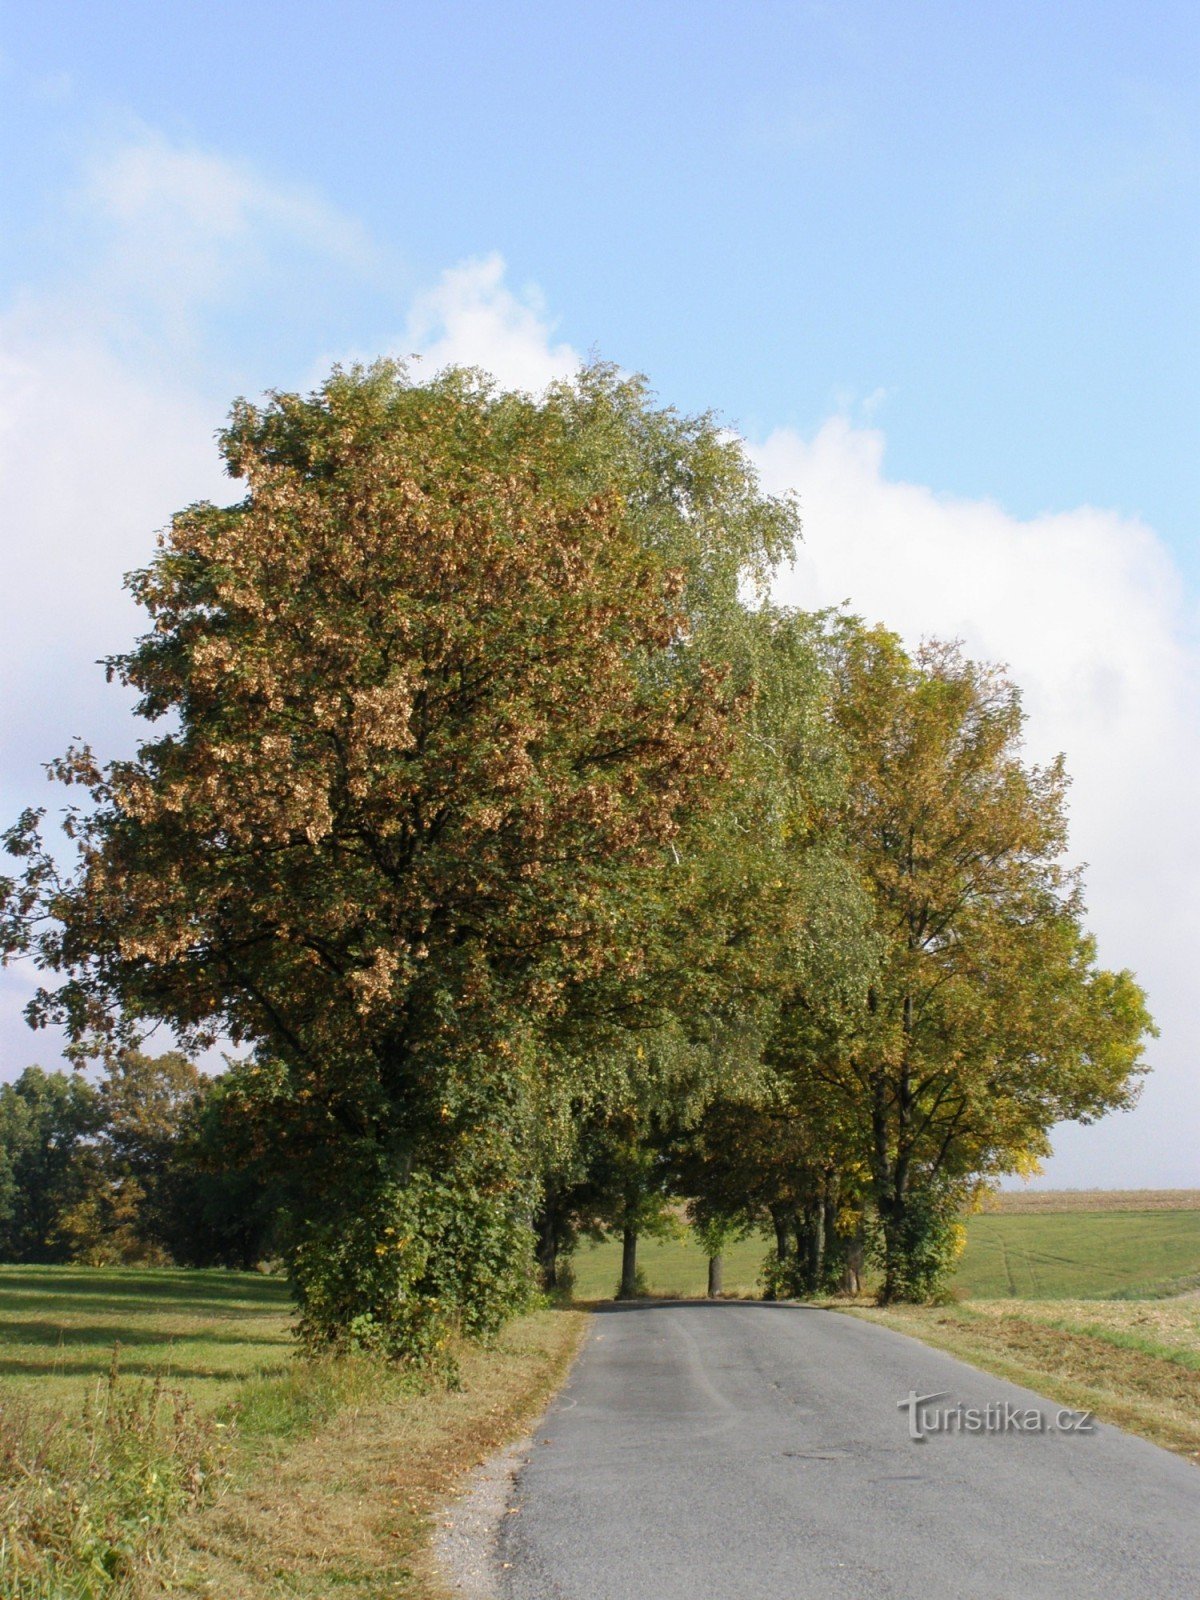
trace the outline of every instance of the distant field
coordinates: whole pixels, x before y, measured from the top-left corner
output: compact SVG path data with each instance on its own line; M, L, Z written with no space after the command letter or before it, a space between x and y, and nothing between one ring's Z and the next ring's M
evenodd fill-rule
M1093 1209L1084 1211L975 1216L968 1223L968 1244L953 1284L959 1293L974 1299L1126 1298L1166 1294L1200 1286L1200 1209L1134 1211Z
M1094 1201L1078 1210L1052 1209L981 1214L968 1219L968 1243L952 1285L958 1296L973 1299L1030 1299L1129 1298L1164 1295L1200 1286L1200 1207L1177 1205L1133 1210L1120 1205L1105 1209ZM707 1264L701 1249L689 1239L681 1242L642 1242L638 1258L651 1293L688 1296L705 1294ZM581 1247L575 1259L577 1296L586 1299L612 1297L619 1276L620 1248L615 1241ZM725 1254L725 1289L732 1294L754 1294L768 1241L759 1237L738 1243Z
M110 1370L114 1344L120 1342L120 1369L127 1374L168 1376L207 1410L227 1399L234 1385L249 1377L282 1372L289 1361L291 1307L284 1282L250 1273L158 1269L0 1266L0 1374L5 1392L56 1405L70 1403Z
M1024 1190L1003 1192L990 1198L986 1210L1004 1215L1088 1211L1135 1211L1200 1210L1200 1189L1171 1190Z

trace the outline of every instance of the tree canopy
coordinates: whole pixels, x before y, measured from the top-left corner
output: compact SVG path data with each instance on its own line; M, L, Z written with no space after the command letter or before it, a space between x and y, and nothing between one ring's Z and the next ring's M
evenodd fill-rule
M534 1241L546 1276L581 1228L612 1225L633 1236L681 1192L710 1236L772 1218L784 1265L776 1289L809 1288L878 1227L888 1293L926 1293L945 1260L928 1244L971 1186L1044 1149L1051 1124L1129 1103L1150 1018L1132 977L1098 969L1075 877L1064 868L1063 770L1022 764L1020 696L1001 674L936 644L910 656L894 636L847 617L781 612L766 597L770 573L799 537L795 505L763 495L740 444L715 421L658 407L643 382L598 363L534 401L459 371L419 384L393 363L335 373L314 393L236 404L220 444L241 500L182 510L130 586L150 625L133 649L107 663L150 726L133 759L104 763L82 744L50 766L80 796L64 820L75 863L64 869L33 808L5 836L20 872L3 883L5 958L31 954L49 976L28 1014L65 1027L75 1055L126 1063L103 1091L116 1104L146 1028L168 1023L185 1055L224 1039L244 1053L196 1122L195 1151L228 1125L257 1197L273 1170L305 1335L437 1360L452 1327L486 1333L530 1292ZM184 1066L137 1089L121 1170L154 1171L155 1097L190 1094Z

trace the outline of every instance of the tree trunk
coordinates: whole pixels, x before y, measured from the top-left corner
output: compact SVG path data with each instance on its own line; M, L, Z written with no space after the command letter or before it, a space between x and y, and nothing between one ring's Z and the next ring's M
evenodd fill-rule
M707 1296L711 1299L719 1298L723 1292L723 1256L719 1253L708 1258L708 1281Z
M623 1232L622 1265L618 1298L625 1299L637 1297L637 1252L638 1234L636 1229L627 1226Z
M771 1206L771 1213L775 1233L777 1257L780 1263L785 1263L789 1258L790 1235L791 1231L786 1210L783 1206Z
M864 1247L861 1237L856 1237L848 1244L841 1282L842 1292L849 1295L856 1296L860 1293L864 1263Z
M552 1208L546 1205L539 1213L535 1223L536 1243L536 1256L542 1288L549 1293L558 1287L557 1259L558 1251L557 1229Z
M827 1281L840 1280L840 1270L844 1263L848 1246L839 1228L838 1178L834 1175L827 1179L827 1193L824 1224L824 1265Z
M821 1292L824 1269L825 1246L826 1208L823 1193L819 1193L811 1206L811 1220L809 1226L809 1246L808 1275L812 1293Z
M887 1304L901 1298L905 1252L905 1230L906 1206L904 1194L894 1192L886 1207L880 1206L884 1246L884 1281L879 1293L880 1304Z

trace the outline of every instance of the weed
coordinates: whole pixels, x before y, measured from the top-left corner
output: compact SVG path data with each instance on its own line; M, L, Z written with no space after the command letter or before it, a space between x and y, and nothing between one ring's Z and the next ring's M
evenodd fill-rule
M117 1595L141 1557L179 1513L212 1497L226 1476L229 1447L227 1426L201 1414L188 1396L160 1380L128 1379L120 1373L118 1345L114 1347L109 1373L85 1399L76 1417L35 1412L9 1400L0 1409L0 1600L90 1600Z

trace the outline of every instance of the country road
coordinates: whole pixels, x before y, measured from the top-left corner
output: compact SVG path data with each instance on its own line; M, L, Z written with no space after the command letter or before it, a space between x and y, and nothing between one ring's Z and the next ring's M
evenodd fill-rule
M1046 1600L1192 1600L1200 1596L1200 1468L1107 1426L1087 1434L1029 1431L1029 1407L1053 1425L1060 1407L889 1330L833 1312L762 1304L642 1303L602 1310L594 1317L572 1376L540 1427L499 1536L496 1581L506 1600ZM930 1408L977 1407L993 1431L934 1433L919 1443L910 1438L910 1412L897 1405L911 1392L946 1394ZM1023 1431L999 1431L1005 1402L1024 1416Z

